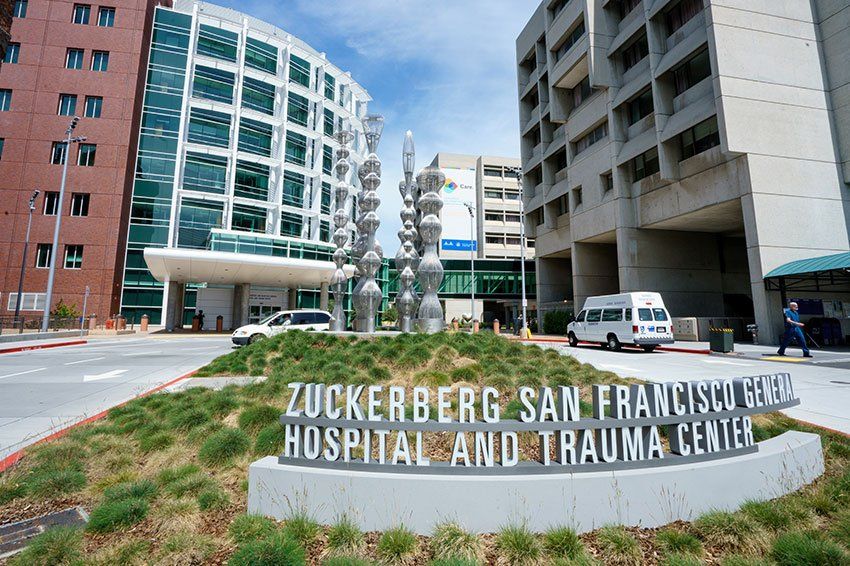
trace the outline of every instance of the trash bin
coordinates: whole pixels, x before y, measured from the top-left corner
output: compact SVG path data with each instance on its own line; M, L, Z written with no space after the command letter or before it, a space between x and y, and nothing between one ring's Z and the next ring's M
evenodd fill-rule
M216 318L216 332L221 333L223 330L223 316L219 314Z
M200 318L198 315L194 315L192 319L192 327L191 327L193 332L199 332L200 330Z
M734 331L730 328L710 328L709 334L710 344L710 350L714 352L726 353L734 351Z
M142 332L146 332L148 331L149 323L149 316L145 313L141 318L140 327L140 331Z

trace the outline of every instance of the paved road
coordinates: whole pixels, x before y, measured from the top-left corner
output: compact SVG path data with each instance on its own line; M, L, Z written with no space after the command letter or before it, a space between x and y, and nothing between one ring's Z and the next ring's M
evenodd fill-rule
M565 345L539 344L552 347L585 363L590 363L600 369L614 372L624 377L633 377L658 382L734 377L783 372L789 372L802 405L784 412L790 416L808 422L850 434L850 370L842 366L850 360L847 352L815 352L814 364L790 357L782 362L761 359L763 353L775 352L775 348L744 347L746 357L734 357L666 352L656 352L649 354L637 350L612 352L593 346L571 348ZM788 350L789 355L799 355L796 351Z
M192 371L232 348L228 336L205 337L153 336L141 338L93 339L87 345L73 346L0 355L0 459L28 445L58 429L110 408L137 395Z

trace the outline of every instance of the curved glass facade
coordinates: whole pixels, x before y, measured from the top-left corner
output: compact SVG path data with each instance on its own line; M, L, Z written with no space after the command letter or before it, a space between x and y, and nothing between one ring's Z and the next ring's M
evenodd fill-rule
M297 238L310 242L329 242L332 229L330 201L335 132L343 128L353 130L351 183L358 186L357 169L366 150L361 121L371 97L346 73L329 63L325 56L279 28L235 11L210 4L178 0L172 8L156 7L151 40L136 160L121 310L131 320L148 313L154 325L162 321L163 283L152 280L142 256L145 247L178 247L207 249L212 229ZM186 307L194 303L187 295Z

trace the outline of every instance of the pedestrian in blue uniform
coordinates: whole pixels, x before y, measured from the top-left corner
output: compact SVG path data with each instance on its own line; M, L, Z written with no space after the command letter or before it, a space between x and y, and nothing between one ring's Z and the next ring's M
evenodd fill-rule
M784 309L785 332L781 339L778 355L784 356L786 348L792 340L796 338L800 345L803 351L803 357L813 357L807 347L805 337L802 329L805 325L800 321L797 302L790 302L788 308Z

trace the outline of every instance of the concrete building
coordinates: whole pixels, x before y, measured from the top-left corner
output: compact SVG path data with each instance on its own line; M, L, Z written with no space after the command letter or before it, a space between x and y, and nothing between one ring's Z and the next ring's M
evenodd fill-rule
M354 132L351 183L359 187L356 172L366 150L361 121L371 97L352 77L329 62L325 55L283 30L239 12L206 3L178 0L172 8L157 7L153 30L132 196L121 311L132 319L148 313L153 323L173 327L188 322L195 310L204 310L206 326L212 327L220 314L225 328L242 325L284 308L327 307L329 280L335 268L330 257L336 247L330 243L334 154L337 144L332 137L337 130L350 129ZM347 203L353 219L352 198Z
M54 298L81 309L86 285L91 289L87 310L102 317L118 312L126 235L127 201L133 177L126 174L135 157L139 110L139 75L147 64L148 27L156 2L152 0L116 0L104 5L45 0L15 0L10 42L0 74L0 314L9 315L15 311L30 200L34 190L41 191L35 205L22 297L22 315L35 318L43 315L50 254L57 253ZM74 114L82 118L75 134L87 136L85 143L71 146L59 250L51 250L65 146L59 143Z
M561 308L569 301L580 307L587 296L623 291L661 291L673 316L755 319L765 340L775 340L782 326L781 293L768 290L763 276L789 261L847 251L850 166L850 68L845 62L850 43L848 2L788 2L728 0L544 0L517 39L518 90L527 224L536 243L539 310Z

